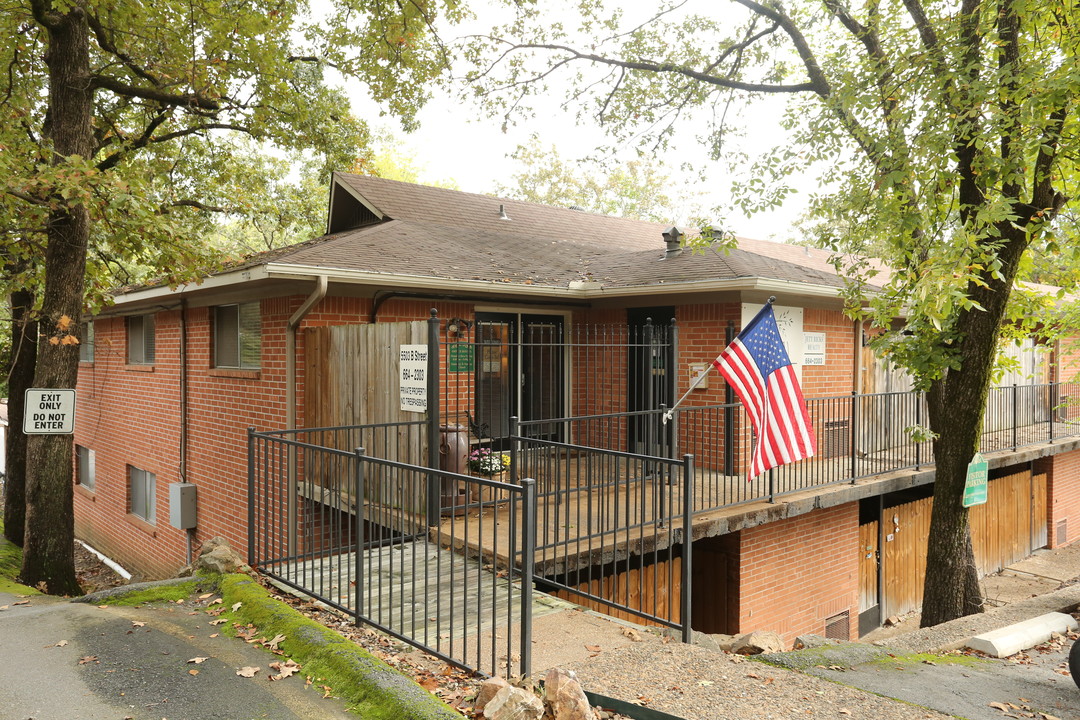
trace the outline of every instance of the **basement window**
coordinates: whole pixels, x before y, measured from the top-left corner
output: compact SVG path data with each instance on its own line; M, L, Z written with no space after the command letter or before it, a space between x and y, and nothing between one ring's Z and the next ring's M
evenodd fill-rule
M154 315L142 315L126 317L127 329L127 355L126 360L128 364L139 365L150 365L154 363L155 357L155 320Z
M128 465L129 512L134 515L151 524L155 523L156 474Z
M86 447L77 444L75 447L76 452L75 456L76 464L76 482L86 490L91 492L95 490L96 468L96 460L95 451Z
M214 308L214 367L236 369L259 369L261 361L261 325L260 304L256 302L218 306Z

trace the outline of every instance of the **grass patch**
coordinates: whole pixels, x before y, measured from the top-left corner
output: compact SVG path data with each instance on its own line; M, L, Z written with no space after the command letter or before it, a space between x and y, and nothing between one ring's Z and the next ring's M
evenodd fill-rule
M303 615L287 605L272 599L264 588L246 575L224 575L219 588L226 608L242 603L236 611L229 610L223 617L229 617L235 622L256 627L261 635L272 637L278 634L286 637L280 646L287 656L301 665L303 674L316 680L316 684L329 686L334 694L344 700L353 712L368 720L462 720L462 716L433 695L424 690L411 678L396 670L342 635Z
M0 592L21 595L31 594L36 595L41 594L36 589L21 584L16 581L22 565L22 553L21 549L8 541L3 536L3 521L0 517Z
M157 603L174 603L187 598L198 590L198 582L195 578L190 581L178 584L155 586L101 599L97 604L117 606L133 606Z
M912 653L910 654L896 654L892 656L879 658L873 661L877 665L910 665L921 664L950 665L968 667L978 667L989 664L994 662L978 656L961 653L938 654L932 653Z

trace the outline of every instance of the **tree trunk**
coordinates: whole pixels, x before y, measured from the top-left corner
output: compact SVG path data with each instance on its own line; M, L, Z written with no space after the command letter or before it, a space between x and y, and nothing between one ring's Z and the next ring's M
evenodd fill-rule
M973 387L968 397L960 401L956 374L949 374L948 397L942 387L944 382L935 383L927 396L931 427L938 435L934 443L936 473L933 505L928 543L921 626L928 627L950 620L983 611L983 600L970 535L969 513L962 503L968 465L977 449L983 415L986 393L979 395Z
M74 543L72 441L70 435L31 435L27 444L27 497L26 532L21 580L53 594L77 594L81 592L74 571ZM68 206L62 203L50 215L45 258L45 276L35 388L74 388L78 372L79 344L67 340L76 335L84 298L86 257L89 234L89 213L84 205ZM48 12L39 17L48 30L49 107L46 133L54 148L54 164L64 164L72 154L88 160L93 153L88 23L82 5L74 5L63 14Z
M7 369L9 401L8 406L8 429L5 448L6 464L4 507L4 535L11 542L20 547L24 544L25 529L26 437L22 432L25 392L32 384L35 369L37 346L37 322L32 317L34 294L27 289L11 293L10 300L12 314L11 331L11 353L10 364Z

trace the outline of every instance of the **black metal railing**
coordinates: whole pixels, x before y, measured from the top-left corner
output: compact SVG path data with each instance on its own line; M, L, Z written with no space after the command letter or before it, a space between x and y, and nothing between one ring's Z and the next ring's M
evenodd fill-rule
M330 445L359 437L383 440L378 451L390 453L398 445L412 447L412 423L249 434L249 563L274 580L461 667L508 676L531 671L532 563L535 553L535 483L528 479L512 484L489 478L470 477L369 454L365 447L349 451ZM430 508L431 487L437 488L438 508Z

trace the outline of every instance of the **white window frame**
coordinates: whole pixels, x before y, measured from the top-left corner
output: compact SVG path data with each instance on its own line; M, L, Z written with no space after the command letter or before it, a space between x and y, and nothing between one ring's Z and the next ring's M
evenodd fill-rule
M156 341L156 323L154 314L130 316L126 317L126 338L127 342L126 363L133 365L153 365L155 361Z
M232 369L259 370L261 366L261 351L262 319L260 302L252 302L215 306L213 315L214 337L213 366L217 368ZM235 337L222 337L227 332L231 333L234 329Z
M80 345L80 362L91 363L95 362L95 332L93 320L89 320L84 323L83 336Z
M76 483L81 486L86 490L94 492L96 483L96 454L94 450L81 445L76 444L75 449L76 471Z
M156 524L155 516L156 510L156 474L128 464L128 505L129 513L151 524ZM142 494L136 493L137 485Z

